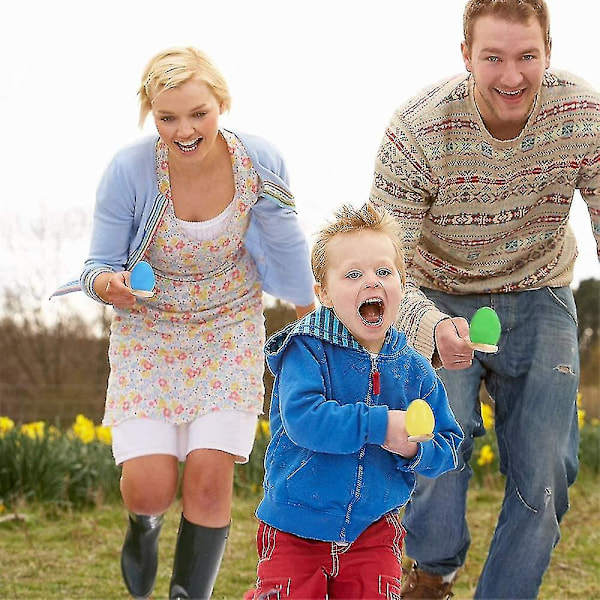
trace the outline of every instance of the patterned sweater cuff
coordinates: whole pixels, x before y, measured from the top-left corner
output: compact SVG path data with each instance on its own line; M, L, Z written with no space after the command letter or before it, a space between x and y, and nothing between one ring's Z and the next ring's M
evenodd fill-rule
M424 356L430 361L432 361L435 350L434 328L442 320L449 316L435 308L427 311L417 325L415 338L413 344L416 350Z

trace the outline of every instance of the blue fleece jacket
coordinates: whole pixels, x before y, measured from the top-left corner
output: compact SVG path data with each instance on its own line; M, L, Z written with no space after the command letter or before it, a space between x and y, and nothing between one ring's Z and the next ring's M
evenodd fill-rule
M352 542L371 524L387 513L402 506L409 500L415 484L415 472L432 478L457 467L457 450L463 436L449 406L444 388L428 361L407 344L404 334L391 327L379 355L371 354L358 343L330 309L321 307L271 337L266 344L267 363L275 378L270 409L271 439L265 457L264 497L257 509L257 517L276 528L301 537L325 541ZM415 458L407 459L384 449L389 409L406 409L411 401L418 398L426 399L434 413L436 421L433 441L420 444ZM373 393L373 374L379 372L380 394Z

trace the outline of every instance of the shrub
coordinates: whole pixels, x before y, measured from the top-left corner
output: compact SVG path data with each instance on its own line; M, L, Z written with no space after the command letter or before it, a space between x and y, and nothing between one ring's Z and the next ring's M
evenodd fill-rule
M64 508L82 508L120 499L119 483L120 468L115 465L110 446L111 440L110 430L96 425L83 415L78 415L72 425L65 431L41 421L17 425L8 417L0 417L0 511L23 501L32 501ZM494 430L494 411L489 404L481 404L481 411L486 433L476 440L471 461L475 481L478 486L496 488L503 485L503 478L499 471L497 442ZM269 424L266 419L258 419L254 448L246 465L236 465L234 483L236 493L247 495L258 495L262 488L264 454L270 438ZM581 468L594 475L600 474L600 423L597 419L587 420L584 410L579 409L579 422L581 438L579 453Z
M253 449L247 464L243 465L236 465L234 484L236 492L248 495L255 495L262 491L262 483L264 472L264 457L266 449L270 439L270 430L268 420L262 418L258 420L256 431L256 435Z
M0 502L3 506L10 507L19 501L32 501L73 508L95 505L104 500L112 500L119 497L119 469L115 466L110 447L110 434L106 428L95 427L92 422L80 415L70 429L63 433L57 426L50 426L41 421L24 424L18 427L8 418L0 416Z
M83 415L78 415L71 427L64 432L58 427L39 421L17 425L8 417L0 417L0 508L10 508L19 502L32 501L67 508L80 508L97 505L105 500L111 501L120 499L119 486L120 468L115 465L110 446L111 442L110 429L96 425ZM234 484L236 493L255 495L260 491L264 471L263 464L264 454L270 437L268 420L260 419L257 425L255 445L247 464L236 466Z

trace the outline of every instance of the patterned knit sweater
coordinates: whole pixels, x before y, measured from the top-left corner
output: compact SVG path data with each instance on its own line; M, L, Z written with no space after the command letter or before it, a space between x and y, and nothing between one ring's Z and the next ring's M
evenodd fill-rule
M409 342L429 358L434 352L433 328L443 316L418 290L417 285L453 294L500 293L570 284L577 251L575 237L567 221L574 192L577 188L587 203L600 254L600 95L583 81L566 72L547 71L533 110L524 129L517 138L505 141L493 138L485 127L473 100L473 78L468 74L452 78L426 90L398 109L386 131L377 156L371 200L392 210L404 227L406 259L410 281L400 313L399 327L407 334Z

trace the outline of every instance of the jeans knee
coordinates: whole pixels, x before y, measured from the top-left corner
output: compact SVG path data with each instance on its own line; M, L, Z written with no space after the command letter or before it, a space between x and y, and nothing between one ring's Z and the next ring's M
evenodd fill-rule
M565 514L569 507L568 498L568 489L566 484L553 484L549 483L546 485L539 485L534 487L525 485L521 487L515 486L515 492L516 496L521 505L528 511L536 515L551 514L553 518L559 519Z
M552 490L549 488L545 488L542 498L539 494L535 497L531 496L526 499L519 489L520 488L516 488L515 493L518 500L523 506L527 510L537 515L544 507L546 507L551 500L552 494Z

